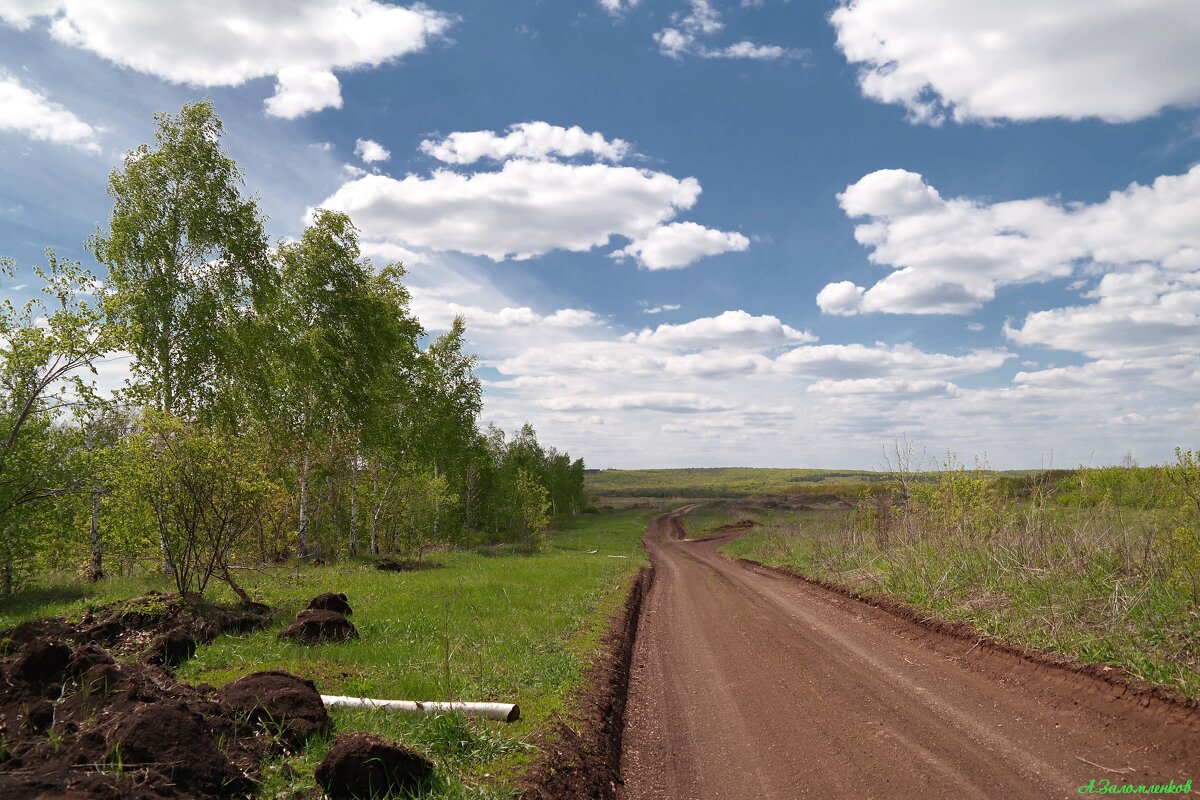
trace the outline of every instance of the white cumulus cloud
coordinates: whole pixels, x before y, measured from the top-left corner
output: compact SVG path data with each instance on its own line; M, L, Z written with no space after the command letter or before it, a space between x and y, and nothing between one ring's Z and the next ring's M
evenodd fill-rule
M628 257L636 258L640 265L650 270L675 269L686 267L701 257L746 250L750 243L748 238L738 232L726 232L708 228L692 222L678 222L656 227L645 236L634 240L627 246L611 253L610 257L621 259Z
M1176 273L1200 268L1200 170L1200 165L1181 175L1159 177L1150 185L1133 184L1096 204L1068 204L1045 198L988 203L968 198L945 199L918 174L901 170L883 170L867 175L838 196L848 216L869 218L854 229L857 242L872 250L869 260L892 271L870 288L859 287L848 281L833 282L821 290L816 301L825 313L846 315L863 312L931 314L965 314L992 300L999 286L1063 278L1079 272L1117 272L1148 264Z
M53 36L62 42L94 53L116 64L175 83L197 86L237 86L258 78L275 77L276 93L266 100L268 114L291 118L341 104L340 86L333 71L378 66L423 49L453 26L456 17L418 5L406 7L369 0L295 0L286 3L231 0L124 0L118 3L87 0L58 0L54 1L0 0L0 19L23 30L37 20L45 19Z
M426 139L419 145L422 152L445 163L460 165L471 164L485 158L497 161L519 158L543 160L554 156L569 158L586 155L610 162L622 161L630 152L630 144L620 139L607 140L601 133L584 131L579 125L567 128L540 121L513 124L503 137L490 130L455 132L440 140Z
M674 222L675 216L695 205L702 190L697 179L610 162L628 153L627 143L575 128L563 128L540 123L515 124L504 137L490 131L460 132L421 144L424 151L450 165L470 165L484 158L500 161L498 170L468 172L442 167L425 176L411 174L401 179L378 175L355 175L319 205L346 212L354 218L368 244L389 244L408 250L455 251L497 260L534 258L554 250L582 252L607 244L616 235L631 241L618 255L634 257L646 269L680 268L706 256L746 249L750 241L740 234L712 230L691 222ZM586 163L565 160L585 153L602 160Z
M606 397L584 397L568 396L547 398L540 403L543 407L559 411L602 410L646 410L673 413L689 413L730 410L736 407L733 403L699 394L680 392L648 392L617 395Z
M958 120L1030 120L1055 117L1071 119L1096 118L1119 123L1151 116L1167 106L1192 106L1200 102L1200 17L1195 0L1052 0L846 0L830 16L841 52L859 68L859 83L866 97L905 106L914 120L937 122L949 115Z
M762 45L745 40L723 47L711 47L706 42L725 28L720 14L709 0L690 0L687 13L676 13L671 16L671 25L655 33L653 37L663 55L677 59L688 55L712 59L731 59L772 60L802 58L806 55L805 51L773 45Z
M372 140L360 138L356 140L355 153L364 162L370 164L389 160L391 155L389 151L378 143Z
M775 364L783 373L837 381L920 376L924 378L949 378L984 373L1000 367L1015 355L1003 349L981 349L962 355L954 355L924 351L910 344L889 345L881 342L870 346L856 343L842 344L811 345L792 349L776 358Z
M714 317L700 318L685 323L660 325L655 328L647 328L626 337L627 341L674 348L727 347L738 348L743 347L764 348L815 341L816 337L806 331L800 331L780 321L777 317L769 315L752 315L743 310L731 310Z
M631 168L594 164L582 165L517 160L504 163L500 171L465 174L440 169L428 177L411 175L401 179L367 174L342 186L320 206L348 212L365 234L437 250L454 250L499 261L506 258L527 259L558 249L581 252L607 243L612 235L643 236L681 210L693 205L701 191L697 181Z
M1200 270L1181 272L1145 265L1126 272L1104 274L1095 290L1088 294L1096 303L1034 312L1026 316L1021 326L1006 326L1005 334L1018 344L1037 345L1078 352L1100 359L1159 356L1198 351L1197 344L1200 340Z
M0 131L10 131L22 134L37 140L74 145L92 152L99 152L98 133L96 128L80 119L68 109L37 92L24 86L17 79L0 72Z
M641 0L598 0L601 7L609 13L615 16L619 16L630 10L640 4Z
M286 119L293 119L328 108L342 108L340 85L335 75L327 70L297 66L280 69L278 73L275 94L265 100L265 105L269 114Z

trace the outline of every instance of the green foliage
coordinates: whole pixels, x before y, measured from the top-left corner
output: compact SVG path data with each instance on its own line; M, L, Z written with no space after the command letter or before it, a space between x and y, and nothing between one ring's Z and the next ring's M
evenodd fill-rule
M143 502L150 512L167 564L179 592L203 592L214 574L235 587L229 568L232 559L259 521L264 501L274 489L257 463L232 440L222 434L164 415L149 412L143 422L143 430L129 441L129 454L117 487L125 509Z
M300 494L297 551L302 558L309 552L309 492L314 460L326 452L330 457L324 466L351 465L356 472L366 451L382 458L401 447L404 416L418 400L409 389L418 353L417 340L422 328L408 313L408 293L400 281L404 271L396 265L377 272L360 254L356 229L345 214L318 209L300 241L281 246L277 255L283 288L269 314L275 326L271 351L264 354L270 392L262 397L258 412L267 427L291 446Z
M67 411L100 402L80 373L96 371L94 365L113 343L101 312L89 298L96 285L93 277L76 262L61 260L48 251L48 267L34 270L43 283L41 293L18 310L8 298L0 302L0 556L4 594L14 589L14 570L20 559L31 557L39 547L37 526L46 522L45 515L57 512L46 504L75 490L81 479L79 463L82 441L77 432L60 423ZM16 268L12 261L0 259L0 277L11 279Z
M518 472L516 486L517 505L520 511L523 538L531 553L544 549L546 542L545 532L549 525L548 511L550 507L549 492L530 471L522 468Z
M908 487L907 513L917 517L915 524L927 527L931 530L949 532L960 537L989 539L997 531L1003 520L1002 501L993 478L978 465L970 471L960 463L954 453L949 453L941 471L933 482L913 482Z
M398 424L394 399L409 399L403 391L404 380L413 370L421 327L408 313L408 293L400 281L404 272L396 265L377 272L360 255L357 231L346 214L318 209L299 241L279 247L278 258L282 287L277 303L268 310L276 328L269 383L274 386L264 417L279 421L301 439L310 439L337 426L360 432L369 438L387 441L390 426Z
M483 396L461 318L431 342L411 312L401 264L376 267L361 255L357 229L344 213L317 209L300 239L269 249L257 201L245 191L241 170L222 148L223 126L209 102L198 102L156 117L155 141L130 151L108 182L113 204L109 225L89 245L107 271L103 300L89 299L96 281L77 264L53 258L43 274L51 301L0 308L0 382L0 563L5 590L70 561L89 579L136 572L144 561L155 560L185 588L200 590L214 574L226 580L229 560L268 562L291 556L329 560L358 554L365 538L373 554L400 549L421 553L430 545L527 539L526 512L532 484L517 482L522 468L547 492L553 514L584 511L583 461L541 446L528 425L511 438L482 435L477 427ZM132 353L133 386L104 404L81 376L99 356L120 348ZM8 278L16 268L6 261L0 267Z
M1200 453L1189 449L1175 448L1176 463L1164 468L1169 486L1166 521L1162 535L1164 539L1163 546L1171 582L1189 592L1193 606L1200 610Z
M255 318L247 311L262 304L274 290L275 275L268 260L264 221L256 202L241 195L242 172L220 146L222 124L208 101L186 104L177 116L156 114L155 146L142 145L125 155L123 167L111 173L108 191L114 202L108 233L97 235L91 245L98 260L109 268L107 312L120 331L122 348L134 353L135 396L163 412L189 414L209 410L238 393L230 390L247 362L245 348L257 340L251 333Z
M426 546L435 541L437 521L441 508L451 506L457 498L449 489L449 482L445 475L437 475L431 469L401 475L398 480L395 512L397 516L396 526L400 529L403 546L410 552L421 558Z
M480 527L502 537L517 537L528 545L530 541L526 521L532 507L538 503L534 490L535 483L544 490L544 501L552 514L578 514L588 506L584 490L584 465L581 459L572 460L568 454L543 448L533 427L527 423L510 439L500 428L490 427L486 437L478 438L476 447L477 487L472 497L486 512L478 515Z

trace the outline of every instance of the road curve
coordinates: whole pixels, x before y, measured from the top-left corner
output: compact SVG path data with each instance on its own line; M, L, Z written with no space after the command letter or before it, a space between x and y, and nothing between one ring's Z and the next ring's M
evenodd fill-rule
M1094 779L1118 784L1200 780L1200 729L1196 714L1143 706L1095 681L1012 657L1003 662L966 653L970 645L804 581L720 556L717 550L729 537L687 542L676 512L653 519L645 537L655 571L654 585L644 602L631 669L621 767L623 800L698 800L702 798L1026 798L1081 797L1078 788Z

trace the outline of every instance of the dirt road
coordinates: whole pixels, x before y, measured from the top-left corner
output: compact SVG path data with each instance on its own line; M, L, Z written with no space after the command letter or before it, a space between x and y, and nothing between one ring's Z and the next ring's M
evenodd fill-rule
M644 603L631 672L622 758L623 796L626 800L713 798L1029 798L1080 797L1080 785L1182 782L1194 777L1200 793L1200 714L1157 702L1146 705L1095 679L997 653L969 652L970 644L798 579L724 558L716 552L726 538L688 542L675 513L655 518L646 537L657 576Z

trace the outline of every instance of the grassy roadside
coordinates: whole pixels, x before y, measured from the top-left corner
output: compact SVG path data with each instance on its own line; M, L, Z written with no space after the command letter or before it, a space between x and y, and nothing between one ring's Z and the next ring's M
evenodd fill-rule
M218 638L177 670L181 680L218 687L254 670L281 669L312 679L323 693L400 699L517 701L522 709L522 720L511 725L459 717L409 718L367 710L335 710L335 731L372 730L427 753L437 765L438 781L426 797L506 797L518 767L536 753L530 742L552 713L560 711L596 651L610 614L618 607L645 555L639 542L651 513L643 510L585 515L561 522L551 534L550 548L534 556L503 548L474 552L445 552L431 556L441 567L413 572L380 572L368 561L324 567L281 566L242 574L250 594L278 610L274 626L264 631ZM310 648L276 639L276 632L317 593L345 591L352 605L360 640ZM124 598L155 587L153 581L115 581L96 591L77 590L65 597L47 590L0 605L0 627L51 614L78 616L87 606ZM313 770L328 749L329 740L318 739L286 761L268 765L260 797L276 799L312 795Z
M1046 532L1040 548L1023 549L1010 539L970 540L928 534L910 539L882 538L858 527L853 511L826 510L792 513L770 512L756 517L762 525L722 548L726 555L789 568L805 576L870 594L898 599L947 620L968 622L983 634L1023 646L1068 654L1084 662L1110 665L1148 682L1168 686L1193 699L1200 696L1200 612L1179 584L1157 579L1132 565L1098 529L1097 522L1078 512L1062 512L1058 527Z

